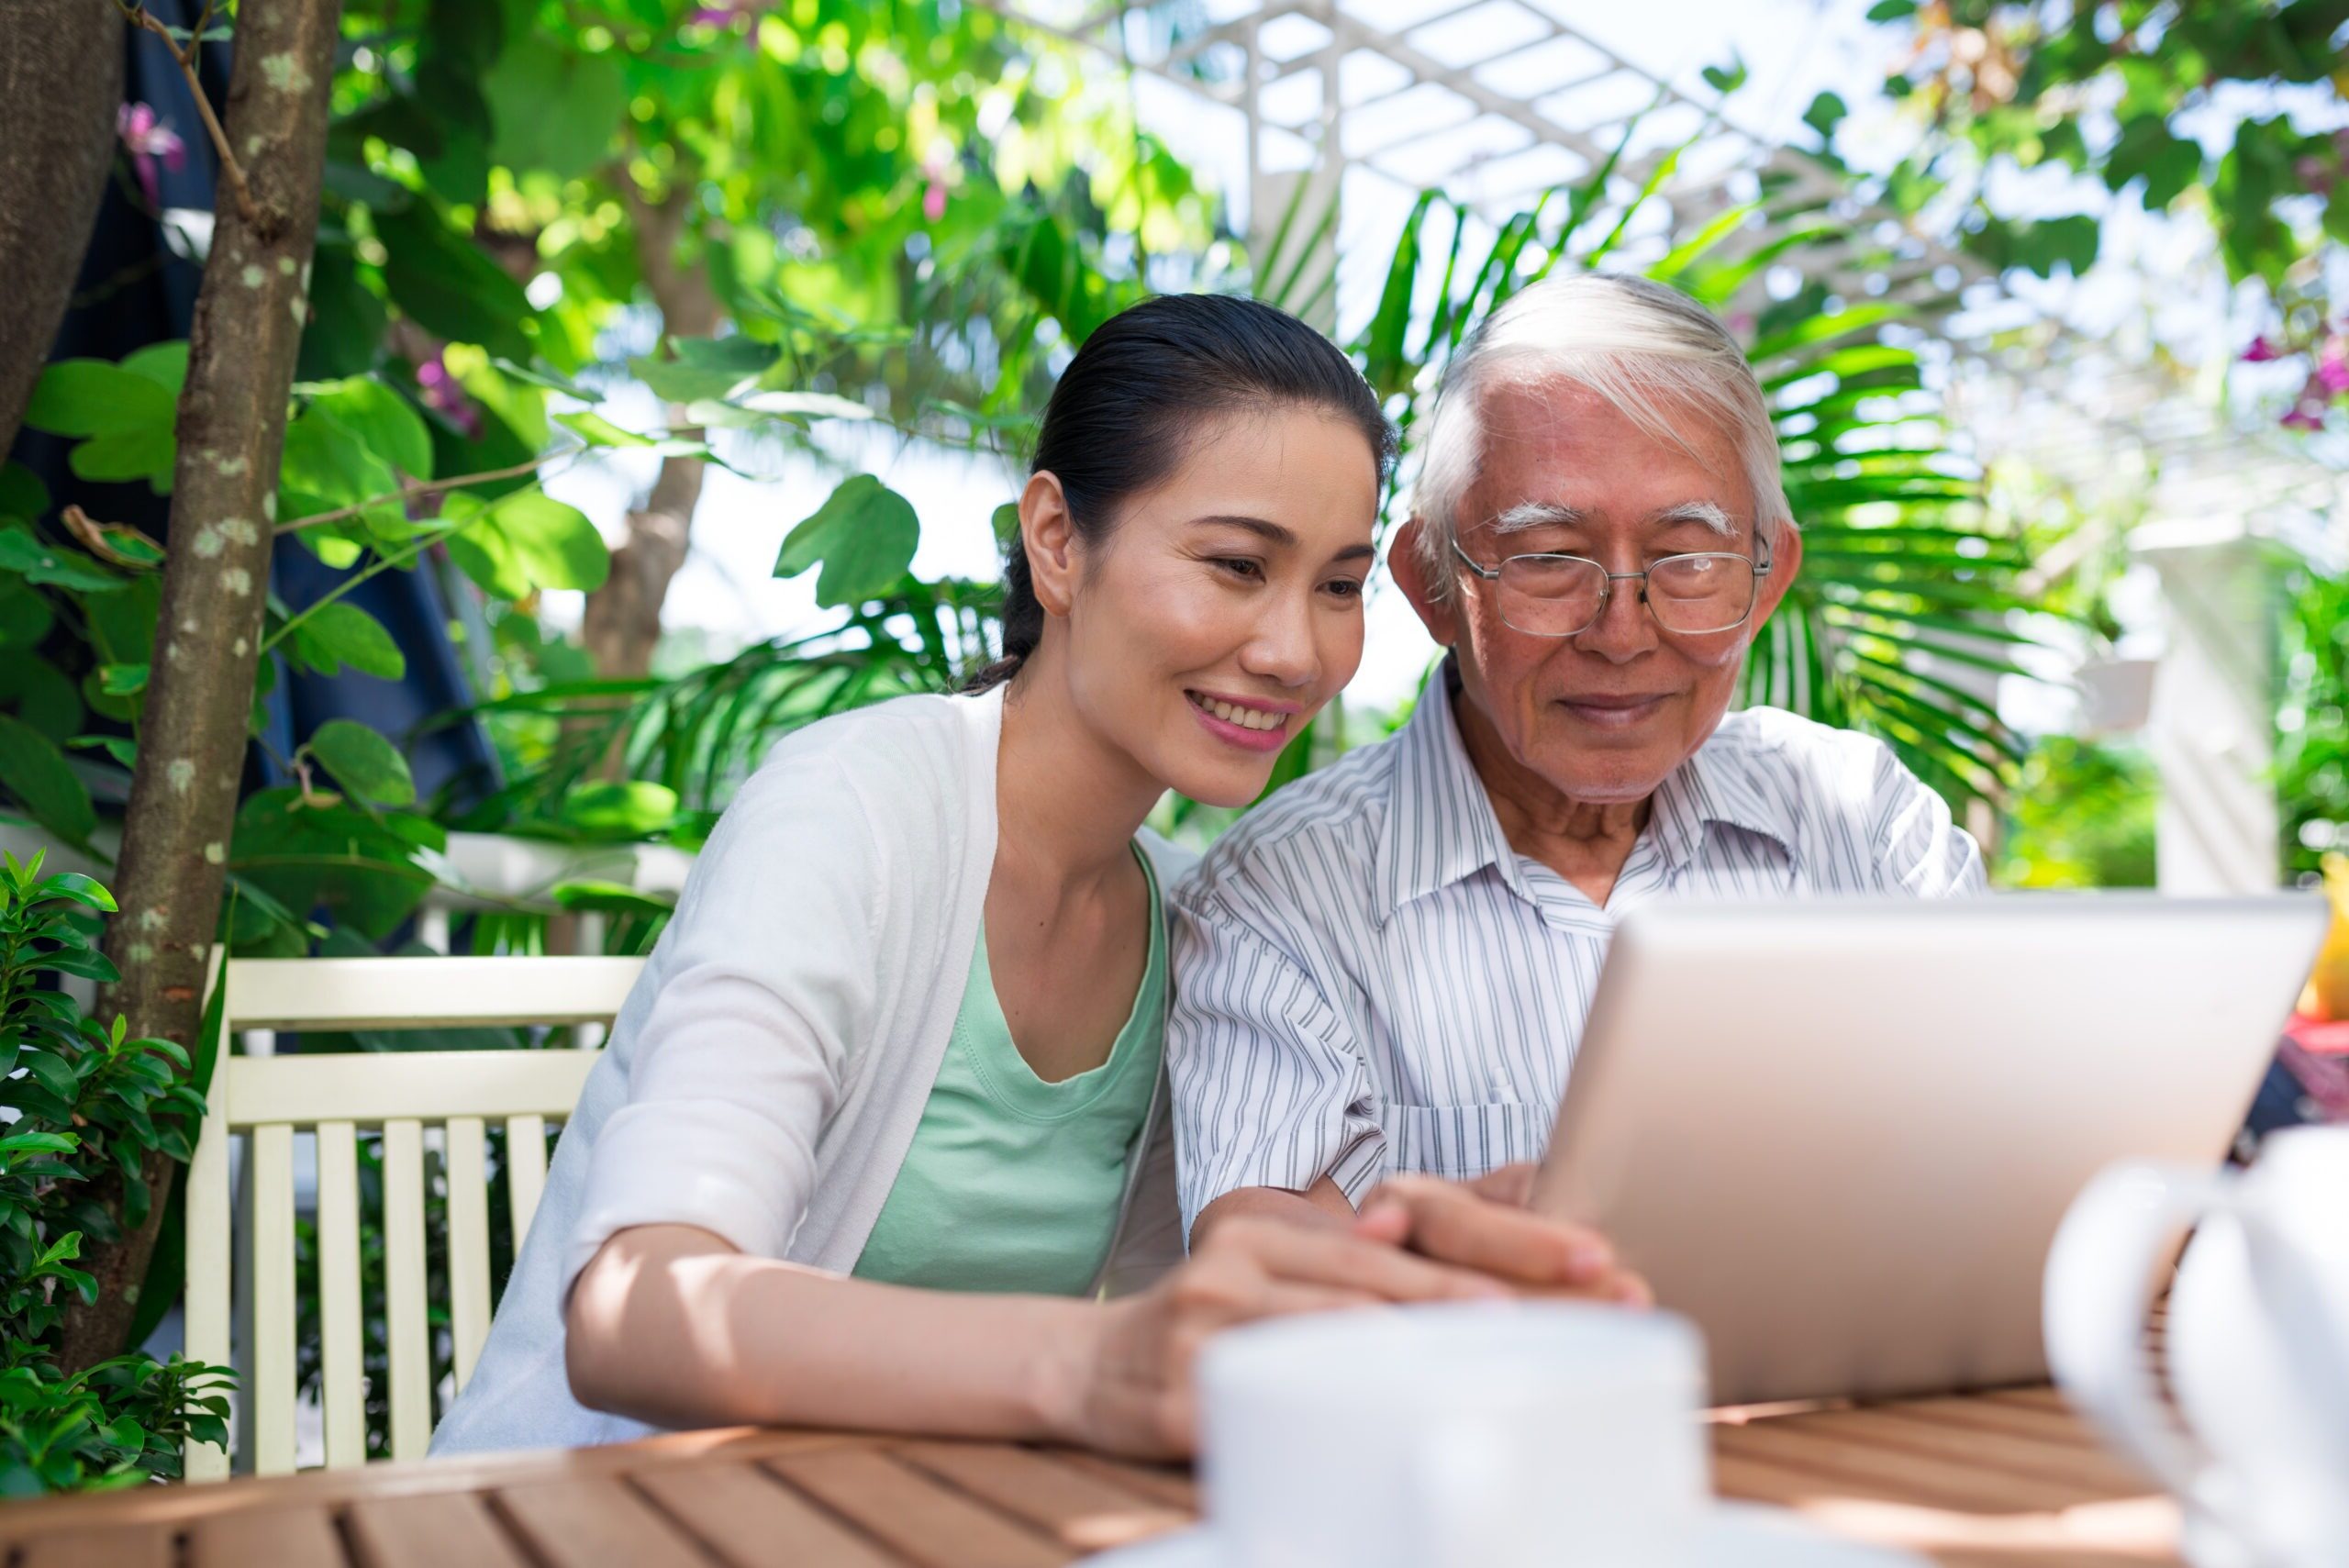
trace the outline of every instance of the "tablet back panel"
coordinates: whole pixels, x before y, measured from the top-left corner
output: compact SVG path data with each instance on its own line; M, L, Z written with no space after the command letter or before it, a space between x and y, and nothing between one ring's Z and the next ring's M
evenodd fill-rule
M2327 908L2316 896L2201 901L2110 895L2019 895L1944 903L1658 904L1628 916L1615 937L1535 1195L1536 1207L1599 1226L1654 1286L1660 1304L1693 1318L1707 1334L1717 1403L1911 1393L2041 1379L2040 1286L2044 1259L2063 1212L2093 1173L2113 1160L2145 1156L2210 1166L2229 1149L2325 929Z

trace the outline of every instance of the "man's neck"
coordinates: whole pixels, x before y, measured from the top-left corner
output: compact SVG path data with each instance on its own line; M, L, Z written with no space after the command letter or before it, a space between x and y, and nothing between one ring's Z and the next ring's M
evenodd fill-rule
M1550 868L1603 907L1651 815L1652 796L1630 802L1589 802L1568 796L1515 758L1481 712L1454 694L1453 716L1464 750L1488 797L1506 840L1516 852Z

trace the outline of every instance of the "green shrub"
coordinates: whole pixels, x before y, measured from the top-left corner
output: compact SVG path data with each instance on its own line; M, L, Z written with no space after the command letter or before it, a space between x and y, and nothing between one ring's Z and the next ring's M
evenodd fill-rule
M6 855L0 874L0 1105L17 1114L0 1129L0 1497L177 1477L184 1439L225 1440L227 1370L173 1357L166 1362L135 1351L68 1374L57 1364L52 1340L70 1296L95 1302L96 1281L74 1266L83 1240L114 1240L117 1227L95 1195L109 1178L122 1183L124 1222L143 1224L152 1198L139 1170L150 1149L185 1162L204 1108L184 1050L168 1040L127 1040L121 1019L105 1029L64 992L41 986L50 973L111 982L117 972L94 945L100 916L116 908L106 888L80 874L41 875L41 856L26 865Z

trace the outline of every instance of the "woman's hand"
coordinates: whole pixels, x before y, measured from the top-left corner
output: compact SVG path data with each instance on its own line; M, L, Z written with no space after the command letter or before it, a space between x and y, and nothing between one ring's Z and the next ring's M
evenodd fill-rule
M1419 1254L1504 1282L1520 1294L1605 1301L1643 1307L1653 1304L1653 1294L1643 1279L1620 1264L1608 1240L1594 1230L1535 1214L1526 1209L1536 1167L1519 1162L1464 1184L1419 1175L1399 1175L1384 1182L1365 1197L1355 1222L1356 1232L1390 1236L1400 1227L1400 1243Z
M1207 1339L1224 1328L1267 1317L1400 1302L1506 1298L1508 1287L1483 1274L1402 1250L1411 1215L1398 1205L1380 1216L1366 1216L1350 1230L1308 1227L1277 1219L1236 1216L1217 1227L1186 1262L1152 1289L1095 1312L1095 1330L1066 1372L1052 1420L1056 1435L1071 1442L1141 1457L1179 1457L1190 1453L1196 1442L1195 1362Z

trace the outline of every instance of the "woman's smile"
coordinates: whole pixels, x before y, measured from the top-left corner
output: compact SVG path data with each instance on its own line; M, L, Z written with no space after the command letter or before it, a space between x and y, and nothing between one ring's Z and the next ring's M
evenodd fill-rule
M1202 726L1218 740L1247 751L1278 751L1290 739L1293 719L1302 709L1296 704L1271 704L1186 689L1185 695Z

